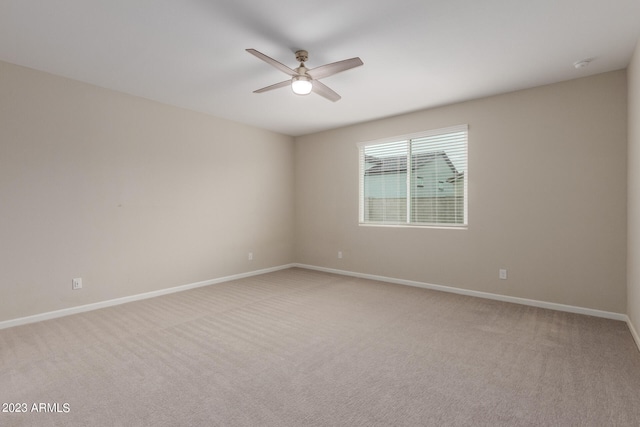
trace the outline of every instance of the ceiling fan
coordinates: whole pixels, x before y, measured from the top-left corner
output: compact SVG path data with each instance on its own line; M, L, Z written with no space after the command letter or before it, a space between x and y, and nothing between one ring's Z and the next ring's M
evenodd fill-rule
M299 50L295 53L296 59L300 64L298 68L292 69L285 65L254 49L246 49L246 51L283 72L292 78L254 91L254 93L260 93L291 85L293 92L300 95L306 95L313 91L315 93L331 101L335 102L341 99L341 96L324 84L318 80L364 64L361 59L357 57L336 62L324 65L311 69L307 69L304 64L308 59L308 52L304 50Z

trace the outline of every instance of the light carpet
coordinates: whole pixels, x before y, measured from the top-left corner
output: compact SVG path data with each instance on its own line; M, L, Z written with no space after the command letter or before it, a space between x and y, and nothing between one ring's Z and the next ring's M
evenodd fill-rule
M0 412L1 426L506 426L638 426L640 422L640 354L625 323L616 321L295 268L0 331L0 401L7 410L10 404L27 405L27 413Z

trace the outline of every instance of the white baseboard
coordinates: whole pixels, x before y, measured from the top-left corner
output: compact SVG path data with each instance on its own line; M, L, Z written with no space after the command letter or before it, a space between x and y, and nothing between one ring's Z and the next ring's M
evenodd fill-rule
M630 331L638 348L639 352L640 350L640 336L634 326L630 318L627 316L626 320Z
M387 277L315 266L302 264L292 264L296 267L349 276L374 280L440 291L507 302L555 310L592 316L628 322L628 317L624 314L555 303L528 299L465 289L401 279Z
M3 329L56 318L113 306L135 301L146 299L210 285L221 283L290 268L294 266L293 264L289 264L223 277L174 287L120 298L53 311L9 320L0 322L0 329Z

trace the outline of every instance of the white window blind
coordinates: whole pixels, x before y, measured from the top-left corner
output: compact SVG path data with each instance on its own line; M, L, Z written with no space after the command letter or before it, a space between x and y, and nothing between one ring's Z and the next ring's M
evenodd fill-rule
M360 168L360 182L359 201L360 223L371 224L454 226L465 226L467 222L467 151L468 125L462 125L448 128L429 131L393 139L359 144Z

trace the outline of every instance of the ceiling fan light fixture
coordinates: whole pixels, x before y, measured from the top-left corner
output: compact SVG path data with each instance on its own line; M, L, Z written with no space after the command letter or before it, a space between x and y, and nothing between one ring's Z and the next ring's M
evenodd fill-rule
M293 92L299 95L308 95L312 90L312 83L310 78L303 75L293 76L291 85Z
M296 58L300 65L295 70L254 49L245 49L251 54L289 76L292 80L285 80L280 82L254 91L254 93L261 93L288 86L290 85L294 94L306 95L312 92L319 95L332 102L335 102L341 99L340 95L318 80L363 65L362 59L356 57L324 65L311 69L307 69L304 63L308 58L308 51L296 51Z

